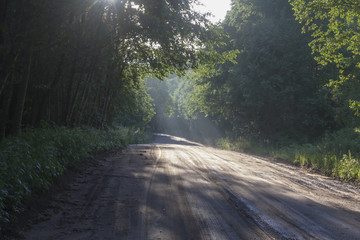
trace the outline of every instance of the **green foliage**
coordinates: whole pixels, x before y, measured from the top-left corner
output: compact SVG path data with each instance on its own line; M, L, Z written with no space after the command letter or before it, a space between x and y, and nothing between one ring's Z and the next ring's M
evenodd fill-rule
M11 137L6 139L0 143L0 224L10 221L17 214L21 211L22 204L23 200L48 188L54 178L62 174L66 168L74 166L92 154L118 148L123 147L131 143L144 141L147 136L143 130L137 130L123 127L119 127L102 131L87 127L70 129L63 127L45 127L37 129L30 129L16 137Z
M321 154L318 147L308 143L306 144L300 146L302 147L296 147L296 145L294 145L290 148L294 148L294 163L301 166L309 167L318 169L322 169L324 164L322 160L323 160L323 156Z
M344 154L342 158L337 164L335 170L336 173L340 178L345 179L351 181L359 181L360 179L360 158L353 158L350 151L349 152L348 154Z
M155 114L155 110L153 100L147 91L146 82L145 80L141 80L139 84L136 89L134 88L127 89L127 90L123 95L124 100L127 103L118 107L119 111L118 115L115 120L116 124L119 124L124 126L145 128L151 121Z
M150 75L162 79L173 73L184 74L186 70L223 59L227 55L211 51L202 51L205 46L210 49L214 45L221 44L222 30L211 25L206 14L198 13L193 6L198 4L198 0L118 0L114 1L100 0L72 0L34 1L12 0L2 4L0 28L0 140L6 136L19 133L22 126L39 126L42 121L55 123L62 126L72 126L89 125L100 129L113 124L115 120L127 125L139 125L143 120L143 125L149 122L153 114L150 98L144 89L142 79Z
M228 138L218 139L217 146L223 149L233 150L251 153L262 154L268 155L278 159L284 160L295 165L313 169L334 177L348 181L355 182L360 182L360 129L355 129L346 128L326 135L316 143L299 144L288 142L288 145L281 147L272 145L267 142L260 143L257 141L251 141L243 138L239 138L235 140Z
M347 180L354 181L359 181L360 179L357 174L359 173L358 163L360 158L360 135L357 129L346 128L326 135L316 144L293 145L289 147L274 151L274 153L284 153L282 158L288 159L296 164L317 169L327 174Z
M290 1L294 8L295 14L298 20L305 25L304 30L308 30L312 33L313 41L309 44L312 48L313 52L317 54L316 58L321 64L325 65L329 63L335 63L339 69L343 70L350 67L360 67L360 41L360 1L336 0L312 0L308 1L302 0L290 0Z
M218 147L222 149L238 151L247 152L251 152L252 150L253 144L248 140L242 137L238 137L235 141L233 141L229 138L220 138L216 143L216 147Z
M273 141L283 141L282 139L302 141L318 137L327 129L332 129L335 125L329 97L329 89L322 87L327 81L327 72L316 64L311 55L311 50L308 46L309 36L301 34L301 26L294 19L290 4L285 0L268 1L264 0L236 0L223 23L223 28L229 36L226 46L218 46L223 51L236 50L238 54L236 59L237 65L230 62L215 66L215 74L196 79L192 97L197 106L198 111L203 112L217 122L221 128L233 137L244 136L251 138L256 137Z
M343 101L342 108L346 110L339 110L345 112L349 107L354 111L347 114L355 113L358 119L359 105L359 88L360 84L359 80L360 76L360 1L338 0L290 0L294 10L296 18L304 25L303 30L311 33L312 39L310 45L317 61L323 65L331 64L336 66L338 71L337 76L331 78L328 85L335 89L337 94L342 94ZM352 91L349 91L349 84L351 87ZM345 116L347 120L351 117ZM351 127L353 125L346 125Z
M360 159L360 135L358 129L347 128L325 135L317 144L291 145L291 146L273 150L272 156L287 159L295 164L317 169L329 175L350 181L360 181L359 175L360 171L359 165Z

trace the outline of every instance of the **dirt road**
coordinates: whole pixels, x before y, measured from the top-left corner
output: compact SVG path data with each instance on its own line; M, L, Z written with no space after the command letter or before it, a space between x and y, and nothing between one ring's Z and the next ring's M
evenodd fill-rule
M360 239L360 192L359 188L273 161L239 153L214 149L168 135L156 135L153 144L131 146L123 151L98 160L79 175L67 190L56 195L49 206L38 218L38 223L32 225L30 229L24 233L26 239L173 239L333 239Z

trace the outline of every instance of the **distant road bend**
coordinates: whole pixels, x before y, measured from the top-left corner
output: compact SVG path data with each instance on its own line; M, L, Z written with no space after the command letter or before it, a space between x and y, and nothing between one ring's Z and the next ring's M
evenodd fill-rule
M215 149L180 138L162 134L157 134L152 144L133 145L124 150L96 160L77 176L68 189L54 196L49 207L43 212L38 222L33 224L24 234L26 239L188 239L360 239L360 192L359 187L346 184L284 164L240 153Z

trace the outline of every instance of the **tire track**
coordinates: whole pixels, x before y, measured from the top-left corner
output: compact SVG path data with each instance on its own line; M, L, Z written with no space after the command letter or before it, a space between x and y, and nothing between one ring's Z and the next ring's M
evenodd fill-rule
M44 219L35 223L24 233L25 239L77 239L93 240L98 239L138 239L142 240L153 239L195 239L327 239L360 239L360 189L334 180L280 163L249 155L206 147L183 139L166 135L156 135L153 144L133 145L122 152L118 152L106 157L96 159L94 164L81 172L69 189L59 192L55 197L49 208L44 210Z

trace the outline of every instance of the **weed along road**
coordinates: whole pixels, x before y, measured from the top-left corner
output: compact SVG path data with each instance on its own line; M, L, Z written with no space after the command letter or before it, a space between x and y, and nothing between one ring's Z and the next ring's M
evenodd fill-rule
M267 159L229 151L218 150L172 136L157 134L152 144L133 145L124 150L95 160L76 176L67 189L54 195L49 205L24 232L25 239L187 239L360 239L360 191L358 187L343 183L287 165Z

